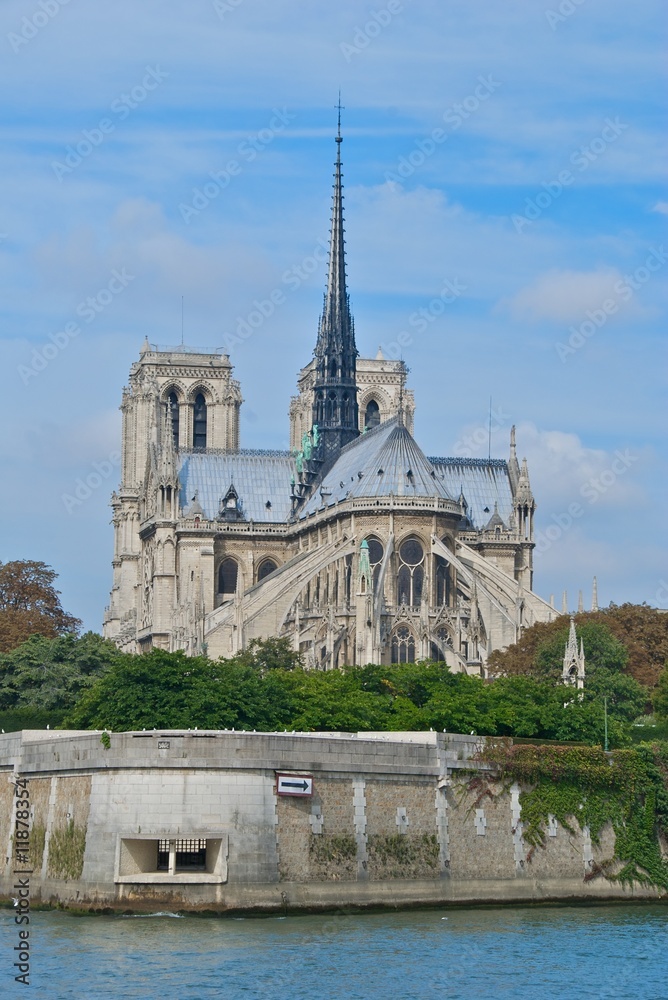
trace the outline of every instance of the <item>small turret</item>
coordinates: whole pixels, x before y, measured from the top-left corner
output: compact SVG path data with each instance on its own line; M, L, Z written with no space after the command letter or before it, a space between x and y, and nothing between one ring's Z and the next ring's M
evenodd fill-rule
M493 513L483 530L488 531L496 532L497 528L500 531L507 531L507 527L499 514L498 507L498 502L495 502Z
M516 446L516 432L515 425L513 425L510 434L510 456L508 466L509 475L513 496L516 493L520 475L520 469L517 457Z
M562 673L562 680L565 685L576 687L579 691L584 689L585 675L585 658L582 638L579 651L574 619L571 615L569 637L566 645Z
M523 540L533 541L533 518L536 507L530 484L527 461L524 457L514 494L513 505L516 513L517 529L520 536Z

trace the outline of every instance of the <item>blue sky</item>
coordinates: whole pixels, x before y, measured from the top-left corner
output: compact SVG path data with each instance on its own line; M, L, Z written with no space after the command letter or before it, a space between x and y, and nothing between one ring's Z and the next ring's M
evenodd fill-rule
M242 446L287 447L289 402L298 369L312 356L326 268L313 257L328 231L337 93L342 88L349 287L361 354L402 352L416 397L416 437L427 454L486 456L490 395L493 413L492 455L507 458L510 426L516 423L519 457L526 455L538 505L535 589L546 598L567 588L571 607L597 574L600 600L668 605L666 544L665 347L666 232L664 15L660 0L476 0L398 0L328 4L291 0L114 0L5 0L0 11L0 73L5 101L1 160L0 237L3 480L0 559L39 558L57 570L65 608L99 630L111 580L110 491L117 485L121 390L144 337L163 345L180 342L182 295L187 344L228 348L243 390ZM248 339L238 342L236 327L278 288L285 298ZM69 503L80 479L100 483L78 504Z

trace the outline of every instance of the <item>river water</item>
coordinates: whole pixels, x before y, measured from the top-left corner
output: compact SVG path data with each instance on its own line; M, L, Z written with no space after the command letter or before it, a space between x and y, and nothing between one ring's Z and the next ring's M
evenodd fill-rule
M58 912L32 912L30 928L31 967L29 988L13 982L12 950L18 939L12 910L0 910L0 998L32 996L44 1000L140 998L144 1000L206 1000L210 998L280 998L284 1000L365 1000L373 998L465 998L469 1000L552 1000L614 1000L668 1000L668 904L507 907L426 910L395 913L252 918L177 916L75 916Z

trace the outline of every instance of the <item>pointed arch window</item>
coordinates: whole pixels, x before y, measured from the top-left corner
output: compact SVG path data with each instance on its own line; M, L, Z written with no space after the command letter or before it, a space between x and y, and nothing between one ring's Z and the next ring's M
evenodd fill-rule
M409 628L405 626L398 627L392 636L391 647L391 657L392 663L414 663L416 650L415 645L415 639Z
M367 539L369 555L369 560L373 581L374 593L376 592L384 553L384 547L380 540L370 535Z
M168 397L168 411L171 423L174 446L178 450L179 444L179 402L176 392L172 391Z
M436 597L436 605L450 605L450 595L451 589L449 563L442 557L438 555L435 558Z
M445 649L452 646L451 638L446 628L440 627L436 633L435 638L430 644L430 655L432 660L439 662L445 662Z
M380 416L380 409L378 404L375 399L370 399L366 407L364 421L364 427L368 430L379 425L381 421Z
M277 568L276 562L272 559L265 559L260 565L257 576L258 583L265 579L270 574L274 572Z
M196 448L206 448L207 442L207 407L205 398L202 393L198 393L195 399L193 415L193 446Z
M237 589L238 573L238 566L237 561L231 558L227 558L220 564L218 574L218 592L226 598L230 598L235 595Z
M397 576L397 603L417 608L421 604L424 579L424 549L422 543L416 538L409 538L402 543L399 550L399 566Z

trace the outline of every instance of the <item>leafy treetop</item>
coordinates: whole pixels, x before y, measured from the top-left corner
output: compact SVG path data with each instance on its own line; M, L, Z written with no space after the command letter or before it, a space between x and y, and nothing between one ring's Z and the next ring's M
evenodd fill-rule
M27 560L18 560L0 564L0 652L6 652L15 648L31 636L36 634L51 638L68 633L77 633L81 626L80 620L65 612L61 606L58 592L53 585L57 575L54 570L43 562Z

